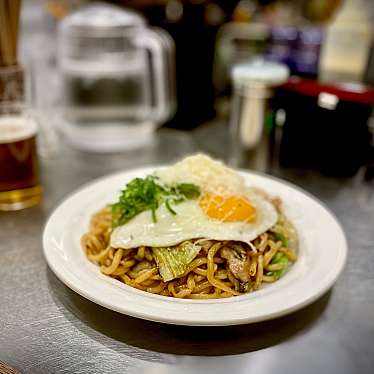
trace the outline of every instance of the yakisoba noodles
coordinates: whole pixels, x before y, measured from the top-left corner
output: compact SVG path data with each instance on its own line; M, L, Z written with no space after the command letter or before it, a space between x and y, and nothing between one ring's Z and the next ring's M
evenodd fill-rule
M109 246L109 240L112 229L111 225L112 215L110 208L104 208L92 217L89 232L82 237L82 245L89 260L99 265L102 273L114 278L128 285L151 293L180 298L203 299L220 298L238 295L258 289L262 283L271 283L277 280L280 275L279 272L285 271L289 263L271 263L278 254L284 255L291 264L297 259L295 250L286 247L282 241L277 239L282 232L285 238L288 232L289 242L296 239L295 232L285 219L279 221L276 228L278 231L269 231L263 234L249 245L240 242L203 240L203 249L198 255L188 266L182 277L164 283L159 273L151 248L143 246L131 249L115 249ZM227 265L227 258L221 256L225 249L233 249L240 252L244 250L248 257L247 267L249 275L249 280L244 287L242 280L236 278Z
M128 285L147 292L171 297L197 299L208 299L235 296L257 290L262 284L276 282L296 260L297 242L297 232L282 212L280 201L271 198L261 190L247 187L241 176L221 163L201 155L186 158L173 166L142 178L135 178L126 185L117 202L93 214L88 231L81 239L82 246L89 260L98 265L102 273Z

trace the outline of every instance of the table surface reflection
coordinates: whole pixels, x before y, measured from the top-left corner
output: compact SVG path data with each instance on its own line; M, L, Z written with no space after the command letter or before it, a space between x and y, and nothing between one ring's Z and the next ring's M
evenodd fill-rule
M363 182L360 174L350 179L338 179L323 177L313 172L282 170L276 167L270 168L270 173L299 185L322 200L338 217L347 235L349 250L347 266L335 286L315 303L293 314L271 321L250 325L215 328L172 326L144 321L118 314L94 304L65 287L48 268L42 254L41 238L43 227L50 213L68 194L81 185L106 174L139 166L171 162L190 153L203 150L217 157L227 158L227 134L223 125L211 124L189 133L185 133L164 129L158 133L153 144L144 149L109 155L82 153L62 144L57 155L42 160L42 173L45 196L43 205L18 212L0 213L0 358L23 373L119 373L231 373L327 373L331 374L360 373L373 373L374 354L374 185Z

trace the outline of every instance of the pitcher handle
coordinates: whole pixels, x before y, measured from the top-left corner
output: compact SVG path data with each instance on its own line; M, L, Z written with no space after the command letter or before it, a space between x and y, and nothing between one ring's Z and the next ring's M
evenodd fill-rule
M155 27L146 29L137 36L138 46L146 48L150 52L152 64L152 74L155 84L153 88L154 89L155 117L158 123L164 122L174 114L176 109L175 90L175 65L174 61L175 57L175 49L173 40L166 31Z

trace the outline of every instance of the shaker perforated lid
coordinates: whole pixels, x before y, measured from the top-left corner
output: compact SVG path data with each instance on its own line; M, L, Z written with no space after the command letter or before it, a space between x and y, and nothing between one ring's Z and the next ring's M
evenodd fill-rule
M235 85L247 85L251 83L262 83L268 86L274 86L282 84L287 81L290 73L288 67L284 64L273 62L268 62L261 59L260 59L244 63L240 63L234 66L231 72L231 76L233 81Z

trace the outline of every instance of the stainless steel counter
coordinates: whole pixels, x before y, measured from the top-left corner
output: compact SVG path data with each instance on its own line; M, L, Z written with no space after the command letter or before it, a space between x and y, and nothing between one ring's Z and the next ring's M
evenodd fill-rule
M217 328L199 328L164 325L135 319L104 309L81 297L63 285L48 268L42 254L41 235L47 217L63 198L82 184L109 173L142 165L170 162L187 154L203 148L215 156L226 157L226 131L220 126L206 126L189 135L168 130L161 130L150 149L105 156L81 153L64 146L53 159L43 160L42 168L45 197L42 205L23 211L0 214L0 359L26 374L99 373L214 373L270 373L285 374L294 373L365 374L373 373L374 361L374 185L362 182L359 174L356 178L340 180L322 177L315 173L283 171L273 167L271 173L293 182L319 197L339 218L346 232L349 244L349 255L346 268L334 287L314 304L286 317L252 325Z

